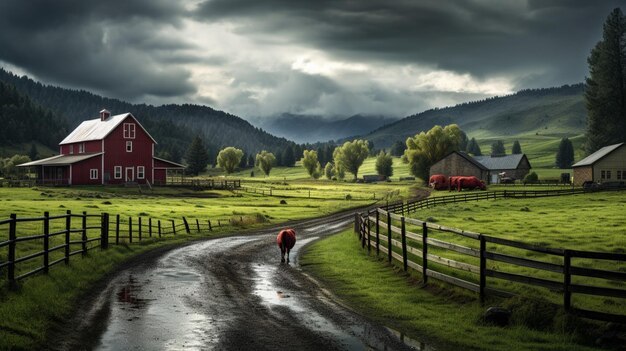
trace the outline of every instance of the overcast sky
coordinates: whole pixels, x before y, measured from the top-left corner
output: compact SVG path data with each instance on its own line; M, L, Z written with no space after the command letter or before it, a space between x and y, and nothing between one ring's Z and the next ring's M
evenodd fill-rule
M623 1L584 0L353 0L209 0L205 1L129 0L1 0L0 5L0 65L19 74L26 74L45 83L86 90L127 101L157 104L186 102L203 104L244 117L268 116L285 112L331 116L348 116L359 113L402 117L428 109L491 96L507 94L523 88L547 87L582 82L588 71L586 60L590 50L601 37L602 25L612 8L623 5Z

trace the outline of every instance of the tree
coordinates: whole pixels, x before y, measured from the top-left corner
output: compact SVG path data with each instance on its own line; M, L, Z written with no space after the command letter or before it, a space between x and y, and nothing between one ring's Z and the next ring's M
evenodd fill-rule
M436 125L427 132L422 132L413 137L409 137L406 142L407 147L402 158L403 162L409 164L411 173L427 182L429 175L430 167L434 164L453 151L459 151L460 143L462 138L461 134L462 132L456 123L443 127Z
M501 156L506 154L506 153L503 141L502 140L498 140L491 144L491 155L494 156Z
M469 142L467 148L467 152L475 156L482 156L482 153L480 147L475 138L472 138Z
M398 157L403 155L404 151L406 148L406 143L405 143L401 141L396 141L392 146L390 149L390 153L392 156L396 156Z
M31 160L35 160L38 159L38 151L36 146L35 143L32 143L31 146L29 153L29 156Z
M338 180L344 180L345 178L345 169L340 165L335 164L333 170L333 172Z
M469 143L467 135L465 132L461 131L461 139L459 145L460 152L461 151L467 151L468 141Z
M378 175L387 177L391 177L393 174L393 159L390 154L385 153L384 151L380 151L376 159L376 165L375 163L376 170Z
M353 174L356 181L359 168L367 157L369 152L368 143L366 140L354 140L350 142L346 142L341 146L336 148L333 154L334 163L342 168Z
M293 167L295 164L296 159L295 157L294 150L293 146L289 145L283 150L282 157L283 165L287 167Z
M563 169L571 167L574 161L574 150L572 142L567 138L563 138L560 143L558 149L556 156L556 163L557 167Z
M318 158L317 151L313 150L304 150L302 159L301 160L302 166L306 169L308 174L315 179L319 178L319 174L316 178L315 176L318 169L322 170Z
M249 165L247 161L248 161L248 158L246 153L244 152L239 164L239 168L242 169L244 169L248 167Z
M5 178L18 178L18 170L17 166L24 163L32 161L29 156L16 154L10 158L4 159L2 172Z
M334 175L334 165L332 162L328 162L325 167L324 169L324 173L327 179L331 180Z
M586 81L585 96L587 111L587 125L585 149L589 154L604 146L626 141L626 18L619 8L615 8L609 15L604 24L602 38L591 51L588 61L590 73Z
M224 170L228 174L232 173L239 164L241 159L243 156L243 151L231 146L232 147L227 147L221 150L218 155L217 160L218 166Z
M250 154L248 157L248 159L247 164L250 165L254 165L255 163L255 159L254 155Z
M522 150L519 141L518 142L517 140L513 142L511 154L522 154Z
M269 176L272 168L275 165L276 161L276 157L271 153L264 150L262 151L256 155L256 167L257 167L267 176Z
M209 160L209 156L207 151L202 140L198 135L192 141L186 153L187 171L192 174L197 175L201 172L205 171L207 167Z

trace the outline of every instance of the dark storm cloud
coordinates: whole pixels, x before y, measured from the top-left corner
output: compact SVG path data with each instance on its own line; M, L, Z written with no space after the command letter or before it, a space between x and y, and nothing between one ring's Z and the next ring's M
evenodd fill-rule
M611 9L620 5L620 1L544 1L444 1L438 0L416 1L398 1L376 0L371 1L239 0L208 0L197 7L196 17L212 21L233 21L239 32L270 42L287 40L294 44L311 45L345 59L385 62L421 64L462 73L468 72L480 78L495 74L515 76L520 87L553 85L581 81L587 72L586 59L590 49L600 37L602 24Z
M20 67L43 80L69 86L96 90L113 96L131 100L149 95L164 97L178 96L194 92L196 88L189 82L190 72L180 67L162 64L158 59L160 55L173 60L176 55L166 54L193 49L192 45L162 32L163 27L179 27L185 11L178 3L164 0L74 1L37 1L5 0L0 3L0 59Z

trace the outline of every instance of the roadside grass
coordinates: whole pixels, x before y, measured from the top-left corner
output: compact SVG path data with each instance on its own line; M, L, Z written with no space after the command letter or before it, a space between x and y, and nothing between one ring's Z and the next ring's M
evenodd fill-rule
M504 328L484 325L480 320L480 316L486 307L481 307L476 297L458 289L432 282L425 288L419 287L417 275L404 273L399 267L390 264L361 248L351 229L316 242L307 247L300 261L304 270L310 273L327 286L344 302L358 312L385 326L402 332L409 337L433 346L438 350L489 350L500 351L523 350L594 350L594 348L578 344L574 341L585 336L565 332L556 325L544 330L535 330L522 325L515 325ZM579 332L583 333L587 330L581 321Z
M504 199L475 201L437 206L409 214L410 217L446 226L545 247L613 253L626 253L626 220L623 215L626 208L626 199L621 191L599 193L528 199ZM562 305L563 297L562 292L493 278L487 278L487 287L518 293L522 295L538 296L558 305ZM626 314L626 299L578 294L573 294L572 303L576 307L609 313ZM559 284L564 280L562 274L488 260L488 266L498 271L551 280ZM556 256L489 243L487 251L560 265L564 264L563 257ZM626 262L607 260L572 258L572 265L577 267L603 269L611 271L626 272ZM429 230L429 238L453 243L478 250L480 243L476 240L435 230ZM626 284L622 282L578 276L572 276L572 283L620 289L626 289ZM428 253L477 266L478 258L431 246ZM478 283L478 275L432 263L433 269L466 280ZM421 229L407 224L407 231L421 234ZM407 245L421 249L421 243L408 239ZM409 259L418 262L422 259L409 253ZM399 241L401 236L394 233L393 237ZM393 251L400 252L395 246Z

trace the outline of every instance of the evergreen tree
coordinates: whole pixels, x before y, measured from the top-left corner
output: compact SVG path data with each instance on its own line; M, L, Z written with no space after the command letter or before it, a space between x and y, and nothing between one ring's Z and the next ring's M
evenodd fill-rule
M404 151L405 149L406 151L406 143L402 141L395 141L390 150L390 154L393 156L395 156L399 157L403 155Z
M31 160L37 160L38 158L38 151L36 146L35 143L32 143L31 146L29 153L29 156Z
M391 177L393 174L393 159L390 154L383 152L385 151L380 151L376 159L375 167L378 175L387 177Z
M480 147L475 138L472 138L469 142L467 148L467 152L475 156L482 156L482 153Z
M467 151L468 141L469 143L467 135L465 132L461 131L461 138L459 143L459 147L460 151L462 151L466 152Z
M621 10L617 7L609 15L603 26L603 37L592 50L588 60L590 73L586 81L585 95L587 111L587 138L585 149L589 154L604 146L626 141L626 19Z
M246 153L244 152L239 165L239 168L242 169L248 168L248 158Z
M176 163L180 163L182 158L182 155L179 148L177 147L173 147L170 152L171 157L170 161L172 161Z
M513 142L511 154L522 154L522 150L519 141L518 142L517 140Z
M289 167L293 167L295 164L296 158L295 160L294 150L294 146L290 145L284 148L282 155L282 161L284 166Z
M556 163L557 167L563 169L571 167L574 161L574 150L572 142L567 138L563 138L560 143L556 156Z
M209 156L207 151L202 140L198 135L193 140L188 149L186 154L187 170L190 174L198 175L201 172L205 171L207 167L209 160Z
M491 155L494 156L501 156L506 154L505 148L502 140L498 140L491 144Z
M247 165L249 165L250 166L255 164L255 160L254 155L250 154L248 157Z

